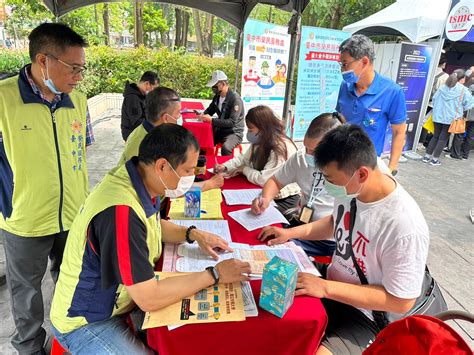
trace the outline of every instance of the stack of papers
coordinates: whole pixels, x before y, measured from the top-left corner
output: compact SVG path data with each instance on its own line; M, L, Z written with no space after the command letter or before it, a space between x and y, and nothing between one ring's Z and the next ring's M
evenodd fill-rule
M222 201L221 189L213 189L203 192L201 195L201 219L207 219L222 220L223 218L220 205ZM169 213L169 218L181 220L182 219L189 219L184 216L184 211L185 201L183 197L176 199L171 200L171 207Z
M289 224L288 220L284 217L278 209L273 206L271 206L260 215L256 215L252 213L250 208L232 212L227 214L249 231L253 231L253 230L274 224L281 223Z

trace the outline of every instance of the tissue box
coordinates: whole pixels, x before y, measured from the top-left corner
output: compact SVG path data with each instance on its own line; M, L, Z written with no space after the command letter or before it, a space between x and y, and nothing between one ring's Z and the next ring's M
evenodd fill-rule
M184 216L194 218L200 218L201 206L201 189L194 186L184 194Z
M282 259L275 255L266 265L264 269L261 288L260 299L259 303L260 307L281 318L282 318L293 303L298 271L298 265Z

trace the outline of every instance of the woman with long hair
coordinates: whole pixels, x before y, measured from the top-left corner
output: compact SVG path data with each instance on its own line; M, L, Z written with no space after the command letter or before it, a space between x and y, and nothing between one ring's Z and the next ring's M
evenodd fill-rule
M468 89L464 87L465 77L465 70L461 69L456 69L449 77L444 84L436 92L433 97L433 112L434 134L426 150L426 153L421 162L429 163L434 166L441 165L439 158L442 151L445 146L449 136L449 127L453 120L463 117L463 112L471 108L473 103L471 94Z
M290 156L297 152L297 147L285 133L284 127L281 121L268 106L259 105L249 110L245 119L248 130L247 135L247 139L251 144L250 148L244 153L232 159L221 165L216 165L215 170L216 173L227 173L233 175L240 173L246 176L250 182L263 187L267 181L281 166ZM299 199L300 189L296 182L283 187L275 198L279 210L283 213L289 209L294 208L297 204Z

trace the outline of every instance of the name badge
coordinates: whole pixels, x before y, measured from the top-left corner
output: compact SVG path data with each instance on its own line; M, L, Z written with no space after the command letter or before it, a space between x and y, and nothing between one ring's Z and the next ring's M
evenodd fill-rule
M304 206L301 210L301 212L299 218L300 222L305 223L305 224L310 222L312 218L313 212L314 214L314 210L312 207Z

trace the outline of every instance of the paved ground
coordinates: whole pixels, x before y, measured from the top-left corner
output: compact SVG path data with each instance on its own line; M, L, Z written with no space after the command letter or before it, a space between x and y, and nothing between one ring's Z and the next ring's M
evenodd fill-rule
M466 310L474 314L473 277L474 250L473 246L474 226L468 217L470 208L474 207L474 154L469 161L452 161L444 158L442 166L434 167L415 161L409 161L400 165L398 179L419 204L429 225L431 233L431 240L428 264L432 273L441 285L450 309ZM88 150L88 163L91 186L95 185L111 167L115 165L119 158L123 147L120 131L119 112L113 112L112 116L104 120L95 121L95 129L96 143ZM0 287L0 354L16 354L8 341L14 330L10 309L9 297L5 287ZM465 323L450 323L473 347L474 327ZM49 306L54 286L48 273L44 280L43 292L45 301L45 313L49 315ZM0 248L0 273L4 273L5 261L3 248ZM49 320L45 320L45 327L49 332Z

